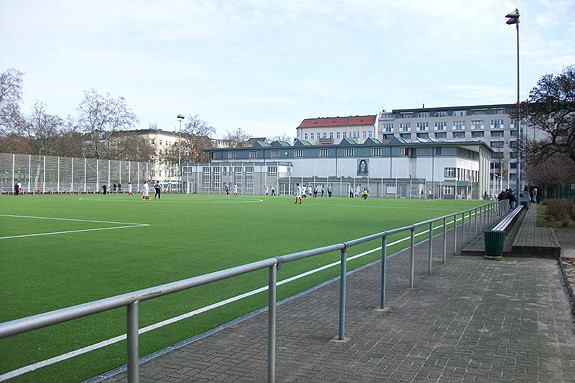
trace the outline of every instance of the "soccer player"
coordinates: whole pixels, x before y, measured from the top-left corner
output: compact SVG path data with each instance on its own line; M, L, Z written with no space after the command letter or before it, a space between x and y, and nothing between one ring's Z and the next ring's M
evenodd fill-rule
M158 180L154 186L155 190L155 196L154 198L158 197L158 199L161 199L161 186Z
M131 196L133 195L132 189L132 185L130 181L128 184L128 195Z
M265 195L268 196L269 194L269 187L267 186L265 186Z
M238 194L238 188L237 184L234 184L234 196L237 196Z
M224 189L226 193L227 196L229 196L229 187L226 182L225 184L224 182Z
M150 181L145 181L142 187L143 200L148 200L150 199L148 194L149 192L149 187L148 182Z
M297 204L299 199L299 204L303 203L302 202L302 187L298 184L300 183L296 183L297 188L296 189L296 199L295 204Z

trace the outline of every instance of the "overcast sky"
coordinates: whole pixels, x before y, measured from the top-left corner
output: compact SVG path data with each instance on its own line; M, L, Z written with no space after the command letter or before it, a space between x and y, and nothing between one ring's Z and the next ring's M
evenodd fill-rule
M117 0L111 1L57 0L0 0L0 73L11 67L23 72L24 112L31 113L34 101L44 102L47 112L63 116L74 115L86 91L93 88L100 93L124 98L139 119L139 128L147 128L153 123L166 130L174 130L178 127L177 114L198 115L216 128L218 137L239 128L254 136L296 135L296 127L306 118L372 114L391 109L498 103L514 103L516 99L516 27L506 25L504 16L518 7L521 15L520 34L521 98L525 99L543 74L560 72L564 66L575 64L575 1L571 0L275 0L203 0Z

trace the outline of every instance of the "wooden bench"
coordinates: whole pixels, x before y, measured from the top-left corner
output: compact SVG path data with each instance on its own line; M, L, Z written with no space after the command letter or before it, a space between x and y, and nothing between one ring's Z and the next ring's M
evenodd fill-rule
M520 205L511 211L492 228L484 231L485 251L485 257L502 257L504 245L507 234L519 216L524 207L523 205Z

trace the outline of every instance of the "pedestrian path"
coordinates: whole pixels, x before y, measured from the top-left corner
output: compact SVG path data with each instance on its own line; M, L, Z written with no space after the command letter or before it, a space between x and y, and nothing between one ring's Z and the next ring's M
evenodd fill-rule
M347 280L346 342L331 342L338 332L339 282L335 281L279 305L277 309L276 382L528 382L575 382L575 329L557 260L533 258L506 258L502 261L493 261L478 257L448 255L446 265L441 262L442 235L435 238L432 274L428 274L427 255L428 247L424 244L416 247L415 289L409 287L409 252L405 251L390 258L388 263L387 311L376 311L380 295L380 264L375 264L350 274ZM267 313L263 312L208 336L144 363L140 367L140 382L265 382L267 378ZM126 372L108 378L105 382L125 382ZM454 249L453 236L448 234L448 249Z

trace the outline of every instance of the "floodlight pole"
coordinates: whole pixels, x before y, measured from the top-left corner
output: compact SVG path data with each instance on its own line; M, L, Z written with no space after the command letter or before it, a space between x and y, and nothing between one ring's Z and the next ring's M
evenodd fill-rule
M181 183L181 128L182 122L185 118L182 114L178 114L177 117L179 121L179 129L178 150L178 192L180 193L182 192Z
M521 180L521 151L519 146L522 138L520 123L520 70L519 47L519 17L520 15L518 9L504 16L508 19L506 24L510 25L515 24L517 33L516 32L516 36L517 45L516 43L517 67L517 116L516 122L517 128L517 163L516 190L517 196L520 192Z

